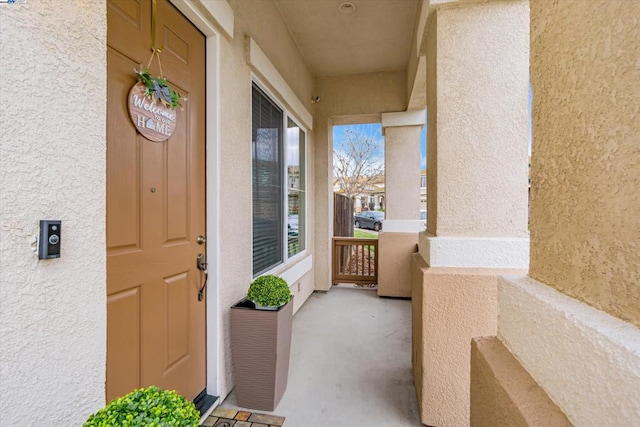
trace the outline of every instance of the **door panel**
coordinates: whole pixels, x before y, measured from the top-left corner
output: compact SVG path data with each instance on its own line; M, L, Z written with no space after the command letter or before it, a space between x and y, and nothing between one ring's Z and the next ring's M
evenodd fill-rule
M109 46L107 53L108 68L107 85L108 90L107 97L108 108L107 119L108 139L116 141L130 141L134 143L120 144L108 143L107 158L107 172L108 180L107 203L108 208L117 206L119 209L109 209L107 216L107 247L108 253L137 250L141 250L140 203L140 146L137 140L137 133L128 116L110 113L112 108L118 107L118 112L127 108L126 97L131 86L131 71L139 65Z
M183 244L188 243L189 221L191 217L191 209L188 198L189 194L189 157L188 145L173 144L166 147L166 167L170 174L169 185L166 191L167 196L163 208L165 210L164 225L166 232L164 244ZM188 136L187 121L176 124L175 135L178 140L186 140ZM189 114L191 109L187 101L184 106L185 117ZM175 88L190 99L191 95L182 88Z
M118 396L125 394L140 385L141 374L140 370L141 362L140 346L141 334L141 286L136 286L130 289L109 295L107 299L108 314L107 337L109 351L108 358L120 361L117 369L107 369L107 382L111 395Z
M164 283L166 304L166 312L167 326L165 330L165 369L167 369L189 354L189 342L190 338L189 334L183 334L186 329L188 332L189 316L189 272L184 272L165 279Z
M112 140L119 141L136 141L131 144L116 144L107 142L107 173L108 179L107 206L118 207L109 211L107 215L107 254L119 251L141 250L140 207L140 174L137 166L140 162L140 146L137 142L137 132L127 117L109 113L126 109L126 97L131 87L130 71L138 67L136 63L109 46L107 53L108 75L107 86L109 93L107 97L107 137Z
M183 103L184 110L177 110L177 128L169 140L158 143L149 141L137 132L130 120L127 108L128 92L137 80L133 70L147 64L151 55L151 0L108 0L107 159L107 306L108 325L107 354L107 399L110 400L135 388L153 385L174 390L192 400L205 388L205 303L198 301L197 294L202 281L201 272L196 269L196 256L205 249L197 244L196 236L205 234L205 98L205 40L203 35L166 0L158 0L156 15L156 45L161 48L162 71L173 88L189 99ZM155 59L150 68L155 77L161 73Z
M107 0L107 7L108 31L108 46L122 52L127 52L130 57L138 59L142 63L146 64L149 58L150 53L149 48L150 43L151 19L151 0Z

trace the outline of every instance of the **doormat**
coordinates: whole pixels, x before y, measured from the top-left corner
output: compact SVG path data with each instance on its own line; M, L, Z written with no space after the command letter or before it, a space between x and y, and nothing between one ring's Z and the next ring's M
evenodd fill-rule
M221 407L216 407L200 427L279 427L284 424L285 418L279 416L241 411Z

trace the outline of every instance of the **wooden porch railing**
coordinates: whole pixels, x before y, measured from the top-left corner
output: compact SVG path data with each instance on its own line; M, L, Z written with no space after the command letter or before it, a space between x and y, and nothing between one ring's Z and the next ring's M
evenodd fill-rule
M378 274L378 240L374 239L345 237L333 237L332 259L332 283L377 284Z

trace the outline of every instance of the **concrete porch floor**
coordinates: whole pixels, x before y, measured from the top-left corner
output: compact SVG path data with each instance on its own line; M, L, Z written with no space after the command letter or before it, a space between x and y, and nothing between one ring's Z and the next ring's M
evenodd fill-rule
M407 300L379 298L374 291L339 286L326 293L315 292L294 317L290 368L287 389L281 401L273 413L285 417L285 427L295 427L420 426L411 367L411 302ZM234 390L223 403L223 407L240 409L237 405Z

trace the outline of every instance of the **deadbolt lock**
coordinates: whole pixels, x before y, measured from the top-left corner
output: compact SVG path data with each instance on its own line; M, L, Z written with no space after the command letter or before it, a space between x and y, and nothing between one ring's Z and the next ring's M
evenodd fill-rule
M206 243L206 237L202 235L199 235L196 240L199 245L202 245Z

